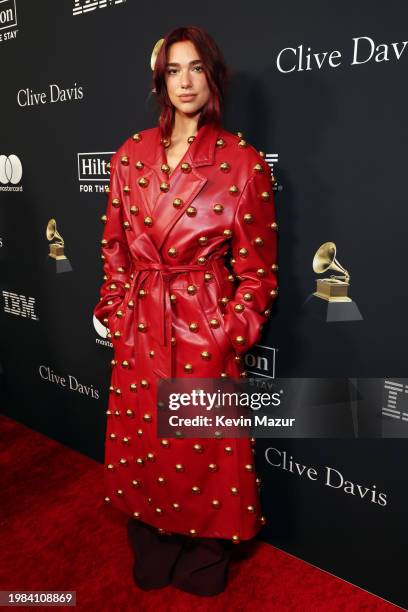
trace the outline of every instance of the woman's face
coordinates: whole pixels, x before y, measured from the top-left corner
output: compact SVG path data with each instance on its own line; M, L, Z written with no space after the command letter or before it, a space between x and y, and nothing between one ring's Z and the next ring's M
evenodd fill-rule
M166 71L166 84L169 97L177 112L189 115L193 115L200 111L210 98L210 92L203 64L197 51L194 45L191 41L181 41L172 44L168 51Z

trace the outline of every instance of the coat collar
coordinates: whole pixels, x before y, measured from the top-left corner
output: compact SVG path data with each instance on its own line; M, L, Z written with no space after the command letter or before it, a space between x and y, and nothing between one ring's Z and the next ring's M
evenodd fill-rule
M219 128L212 124L205 124L198 129L196 137L189 147L186 154L186 159L192 167L196 167L212 165L214 162L216 142L219 137L221 132ZM160 131L158 127L150 129L145 133L147 137L145 140L146 146L140 156L143 162L152 167L162 164L165 158L164 150L164 146L160 141Z

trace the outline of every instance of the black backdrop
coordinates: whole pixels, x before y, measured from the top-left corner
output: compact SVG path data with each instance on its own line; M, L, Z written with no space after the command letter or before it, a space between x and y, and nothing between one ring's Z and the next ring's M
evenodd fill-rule
M111 2L6 0L0 4L1 109L0 146L0 222L1 316L2 412L102 462L106 406L112 350L92 316L102 278L100 246L107 179L104 163L129 135L155 124L154 98L149 94L151 53L154 43L175 25L202 25L215 37L234 73L224 126L234 132L241 130L249 142L267 153L280 188L275 198L280 229L279 256L280 295L261 344L248 357L248 366L265 376L406 377L407 326L406 245L406 159L408 91L408 6L403 0L377 4L364 0L331 4L320 0L228 5L156 2L145 6L133 0ZM267 524L261 537L285 550L400 605L408 604L404 578L407 450L405 440L286 440L259 440L257 452ZM351 292L364 320L345 323L325 323L306 314L301 305L314 289L313 254L328 239L337 243L339 261L351 272ZM45 229L50 218L55 218L73 271L59 274L49 256ZM385 506L325 484L329 466L351 482L386 493ZM284 451L300 464L315 467L320 476L316 482L267 463L266 449L275 457ZM308 47L313 61L307 71ZM313 54L320 60L325 59L319 70Z

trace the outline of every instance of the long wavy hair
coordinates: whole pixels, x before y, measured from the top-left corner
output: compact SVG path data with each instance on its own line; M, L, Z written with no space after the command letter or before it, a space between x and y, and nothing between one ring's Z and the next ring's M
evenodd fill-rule
M203 29L197 26L176 27L164 36L164 41L157 56L153 73L153 86L156 92L160 113L158 121L161 138L166 139L170 138L173 126L175 109L168 96L165 78L168 50L173 43L181 41L192 41L201 59L210 91L210 98L202 110L198 122L198 129L207 122L219 126L225 101L226 90L230 75L221 51L212 37Z

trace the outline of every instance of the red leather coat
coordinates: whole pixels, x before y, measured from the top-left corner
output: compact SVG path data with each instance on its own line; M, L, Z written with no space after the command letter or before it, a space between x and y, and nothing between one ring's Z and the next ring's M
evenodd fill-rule
M157 405L156 396L158 378L169 377L221 378L246 376L241 356L260 339L261 330L277 292L277 228L270 168L256 149L237 135L211 125L200 128L182 160L170 175L158 128L147 129L128 138L111 159L109 192L102 243L105 276L94 315L107 327L114 346L105 451L106 502L164 532L231 539L235 542L252 538L266 521L261 512L253 454L254 439L161 439L156 434ZM232 246L231 271L225 266L227 251Z

